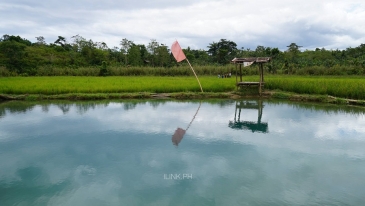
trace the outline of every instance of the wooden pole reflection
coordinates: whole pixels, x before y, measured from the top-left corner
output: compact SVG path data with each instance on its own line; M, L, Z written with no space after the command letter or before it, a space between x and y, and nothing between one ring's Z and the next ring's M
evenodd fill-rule
M197 110L189 124L185 130L181 128L180 127L175 130L175 132L172 137L172 141L173 145L178 146L178 145L181 141L187 130L188 130L195 118L198 113L199 110L201 106L201 102L200 100L199 106Z

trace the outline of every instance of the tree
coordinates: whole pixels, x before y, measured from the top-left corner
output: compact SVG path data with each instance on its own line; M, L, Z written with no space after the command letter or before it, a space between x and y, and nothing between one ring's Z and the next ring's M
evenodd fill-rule
M280 55L281 52L280 51L278 48L272 48L270 52L270 57L271 55L274 59L275 58L279 55Z
M122 62L122 56L120 52L120 49L118 47L114 47L110 49L108 49L109 56L109 60L115 63L119 63L118 64Z
M0 60L0 64L4 64L9 71L13 71L19 73L17 74L22 73L25 71L26 63L24 60L25 55L25 51L26 45L23 44L16 41L6 41L4 42L0 42L0 57L3 56Z
M97 48L103 50L108 50L108 47L106 43L104 42L96 42Z
M58 39L53 43L62 47L64 47L66 43L66 38L61 36L58 36Z
M194 61L195 64L204 65L208 64L209 62L209 56L206 51L202 50L189 50L188 54L190 54L194 55L194 59L191 61ZM189 59L190 61L190 58Z
M156 58L157 48L159 47L159 43L154 39L151 39L151 41L148 45L147 47L147 51L148 51L150 55L149 54L149 59L153 67L154 65L155 67L155 62Z
M162 67L170 66L170 54L169 50L166 45L162 44L161 45L157 47L155 57L156 55L156 65L158 65Z
M133 44L130 48L128 54L129 64L133 66L141 66L142 64L141 54L140 47L137 45Z
M5 34L0 40L0 42L10 41L17 42L23 44L27 46L31 46L32 43L28 40L20 37L20 36L9 35Z
M42 36L38 36L40 37L34 37L37 39L37 43L35 44L40 45L46 45L45 38Z
M303 46L299 46L295 43L291 43L288 47L287 53L288 57L294 65L298 63L298 56L300 52L299 48Z
M99 72L99 76L104 76L108 75L107 65L105 61L104 62L103 60L102 65Z
M209 48L207 52L209 53L212 58L213 62L218 62L216 63L224 64L228 63L236 56L238 49L237 50L237 45L235 42L224 39L222 39L217 43L213 42L207 47Z
M129 39L124 38L124 40L123 38L121 42L120 40L121 50L121 51L125 57L125 65L129 64L128 63L128 52L130 48L134 45L133 41L127 40Z
M140 48L141 60L146 63L147 61L148 63L148 60L149 54L147 49L145 45L141 44L138 44L140 45L136 45Z
M261 45L257 46L256 51L255 49L255 53L256 57L262 57L266 56L266 48L263 46L259 46Z
M295 54L300 52L299 48L303 46L299 46L295 43L291 43L288 47L287 45L288 49L287 51L292 53L296 53Z
M73 41L72 46L74 51L77 52L82 52L83 48L86 47L90 47L88 48L94 47L94 44L92 40L87 41L86 39L78 34L76 35L71 37L72 40L73 38Z

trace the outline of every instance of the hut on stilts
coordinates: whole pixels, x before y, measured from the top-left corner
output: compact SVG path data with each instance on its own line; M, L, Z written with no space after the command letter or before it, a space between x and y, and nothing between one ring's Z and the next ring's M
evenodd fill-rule
M249 57L245 58L235 58L230 62L236 65L236 82L237 90L239 87L252 86L258 86L260 97L262 93L262 87L263 89L265 83L264 80L263 64L271 61L271 57ZM258 82L244 82L242 78L242 66L244 67L249 66L254 63L258 64L258 68L260 77ZM238 82L238 76L240 77Z

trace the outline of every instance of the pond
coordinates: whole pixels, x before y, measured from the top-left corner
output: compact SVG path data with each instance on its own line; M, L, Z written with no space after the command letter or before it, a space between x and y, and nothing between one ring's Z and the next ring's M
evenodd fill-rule
M245 99L235 100L174 101L170 100L144 100L80 102L8 102L0 104L0 205L362 205L365 201L365 109L321 104L297 103L272 100Z

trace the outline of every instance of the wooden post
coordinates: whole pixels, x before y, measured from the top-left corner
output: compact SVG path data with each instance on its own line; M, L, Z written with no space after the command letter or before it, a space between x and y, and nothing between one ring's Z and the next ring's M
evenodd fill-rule
M235 65L236 71L236 88L238 91L238 79L237 74L238 76L237 68L237 64Z
M242 64L240 64L239 68L240 66L240 82L242 82Z
M260 64L261 74L261 83L262 85L261 86L263 91L264 83L264 76L263 63Z
M259 72L260 76L259 89L259 93L261 97L261 90L262 80L261 67L262 63L259 63Z
M262 77L262 82L264 82L264 76L263 63L261 63Z

